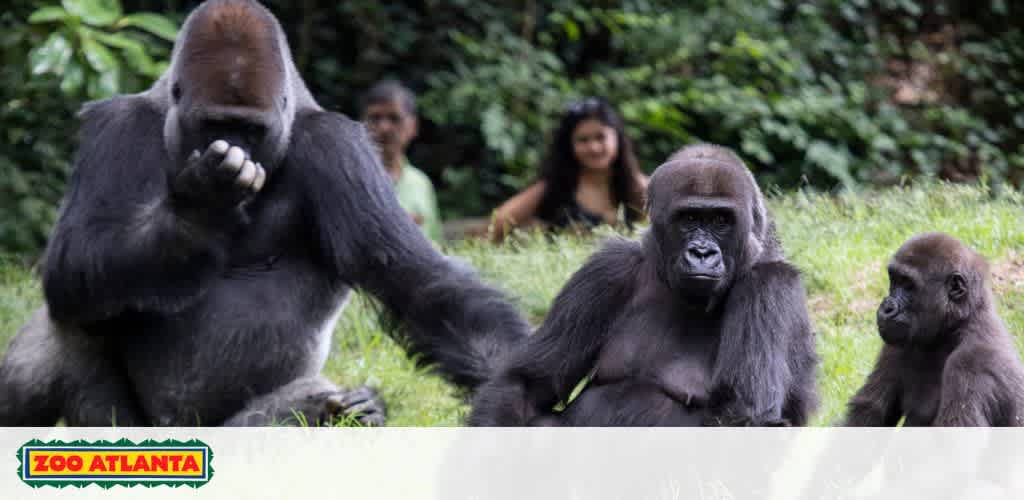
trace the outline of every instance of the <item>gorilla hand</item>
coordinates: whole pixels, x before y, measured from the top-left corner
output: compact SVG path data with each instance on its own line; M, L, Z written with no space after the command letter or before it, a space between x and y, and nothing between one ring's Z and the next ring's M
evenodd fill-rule
M325 421L340 417L347 417L364 426L383 426L386 419L386 406L382 398L378 395L377 391L369 387L360 387L349 390L342 390L329 395L325 400L328 417Z
M244 150L223 140L217 140L212 143L203 154L195 150L186 161L185 168L172 180L172 195L197 208L232 208L261 190L266 180L266 172L260 164L252 161Z

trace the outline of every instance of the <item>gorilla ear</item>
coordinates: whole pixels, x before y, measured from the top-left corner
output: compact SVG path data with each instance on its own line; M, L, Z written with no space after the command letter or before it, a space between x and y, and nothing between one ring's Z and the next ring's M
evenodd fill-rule
M955 302L961 302L968 294L966 278L960 272L954 272L947 278L946 283L948 291L948 295L951 300Z
M752 232L748 236L747 246L748 250L749 258L751 262L756 261L760 257L762 252L764 248L762 243L760 239Z

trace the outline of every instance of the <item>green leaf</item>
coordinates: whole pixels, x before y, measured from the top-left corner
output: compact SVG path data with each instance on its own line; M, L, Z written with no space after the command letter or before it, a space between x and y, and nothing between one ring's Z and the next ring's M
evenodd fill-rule
M153 60L141 46L139 47L126 47L122 48L122 54L129 67L136 72L142 75L151 76L158 76L157 70Z
M29 16L28 21L30 23L42 23L55 21L64 19L69 16L66 10L58 6L49 6L38 9Z
M580 36L580 30L578 25L574 21L570 20L566 20L564 24L564 29L569 40L574 42L578 40Z
M91 99L101 99L111 97L115 95L119 92L119 70L115 70L109 72L101 73L93 76L89 79L87 91Z
M142 43L138 41L121 34L113 33L109 33L93 30L88 30L91 37L106 45L117 48L143 48Z
M120 79L120 70L116 70L101 74L99 80L100 87L104 93L104 97L112 96L120 92L120 87L119 83Z
M806 157L811 163L816 165L840 182L845 188L850 189L855 187L856 183L850 172L849 156L848 152L840 150L823 141L814 141L808 148L806 152Z
M161 75L169 69L170 65L169 61L161 61L156 63L154 67L154 75Z
M85 79L85 69L76 61L71 61L64 72L64 76L61 82L60 87L61 91L69 95L76 94L81 88Z
M176 39L178 28L174 23L165 17L157 14L147 13L139 13L126 16L116 23L118 28L131 27L136 27L159 37L172 42Z
M154 74L156 69L154 61L145 50L145 46L140 42L122 34L113 34L94 31L91 34L96 40L106 45L120 49L124 59L132 70L142 75L151 76L158 76Z
M62 0L62 4L67 11L71 14L81 18L84 22L91 25L103 27L112 25L122 14L122 10L120 0Z
M80 31L82 45L82 49L88 62L93 69L100 73L119 70L119 62L110 50L106 47L99 43L84 31Z
M71 45L68 41L60 32L52 34L43 45L32 50L29 56L30 67L32 75L40 75L46 73L62 74L63 67L70 60L72 53Z

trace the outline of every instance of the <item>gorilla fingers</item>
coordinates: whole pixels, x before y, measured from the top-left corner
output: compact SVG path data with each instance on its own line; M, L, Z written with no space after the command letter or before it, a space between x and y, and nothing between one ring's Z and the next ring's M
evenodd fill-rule
M187 158L184 169L171 180L172 194L175 198L188 201L194 206L232 208L261 190L266 181L266 171L260 163L253 161L245 150L237 146L232 146L224 140L216 140L202 153L196 150Z

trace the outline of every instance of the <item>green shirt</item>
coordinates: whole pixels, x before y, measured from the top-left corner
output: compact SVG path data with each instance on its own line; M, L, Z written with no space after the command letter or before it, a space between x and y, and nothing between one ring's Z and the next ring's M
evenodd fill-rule
M395 190L399 203L406 211L423 218L421 227L426 235L439 244L443 238L438 207L434 188L428 176L405 160L401 175L395 186Z

